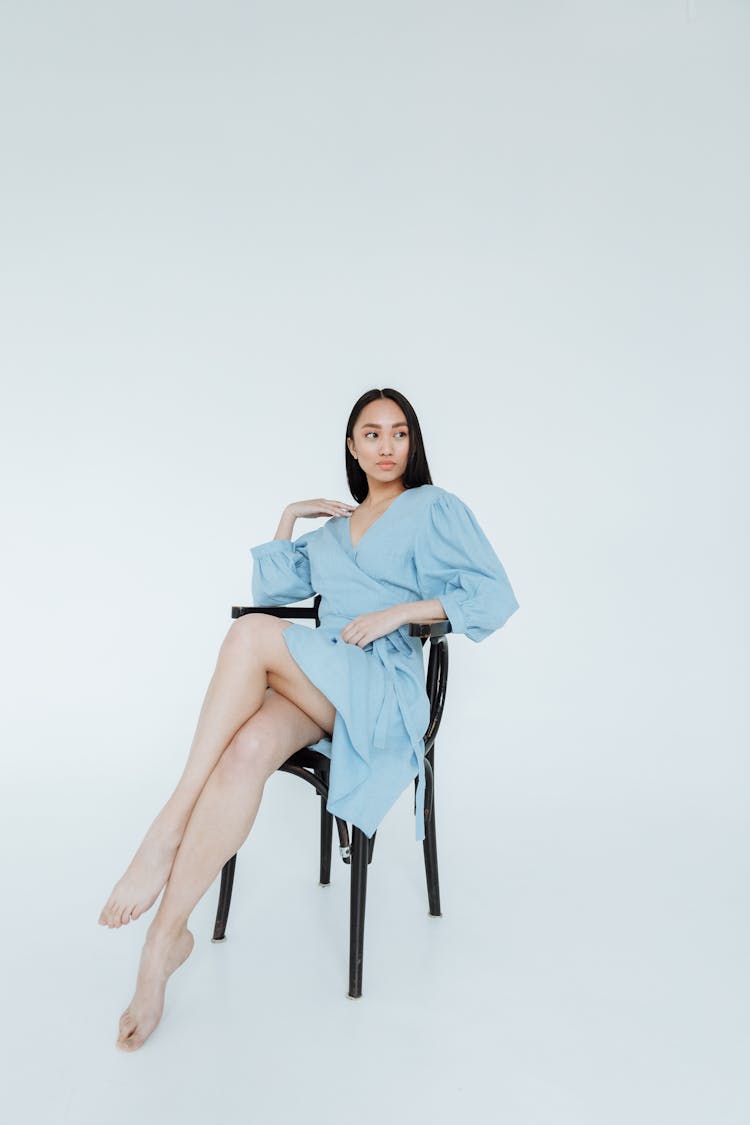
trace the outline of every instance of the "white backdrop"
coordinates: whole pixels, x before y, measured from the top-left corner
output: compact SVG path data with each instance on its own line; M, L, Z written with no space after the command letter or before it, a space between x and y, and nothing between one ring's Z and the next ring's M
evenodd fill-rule
M746 0L490 2L53 3L0 3L3 552L2 577L4 964L12 995L3 1028L14 1120L77 1122L157 1119L245 1121L253 1108L267 1124L340 1115L454 1122L458 1113L511 1125L747 1121L747 965L747 481L750 24ZM113 934L95 926L100 907L181 769L232 604L250 602L251 546L272 537L285 503L317 495L348 500L343 453L347 414L363 390L390 385L408 395L422 425L433 480L468 502L505 564L521 610L482 645L452 637L449 700L437 753L437 817L444 918L429 920L409 789L380 828L370 878L363 1001L346 1001L347 869L335 857L332 889L317 887L317 802L300 782L275 776L240 861L228 945L209 944L216 887L195 911L196 953L169 985L165 1022L136 1057L113 1050L118 1015L129 999L146 921Z

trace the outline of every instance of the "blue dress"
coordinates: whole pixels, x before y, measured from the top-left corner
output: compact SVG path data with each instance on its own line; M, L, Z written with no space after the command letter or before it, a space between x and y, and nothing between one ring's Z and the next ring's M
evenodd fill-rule
M430 717L421 640L408 634L408 624L362 647L342 640L340 631L356 616L410 601L439 598L454 633L462 633L477 643L501 627L519 606L502 564L470 509L455 494L433 485L421 485L401 493L352 547L349 517L333 517L295 540L275 539L251 548L253 559L252 593L255 606L289 604L320 594L318 628L292 622L282 632L288 648L299 667L336 709L333 732L310 746L331 758L327 811L359 827L370 838L406 786L418 776L416 839L424 840L423 808L425 794L424 737Z

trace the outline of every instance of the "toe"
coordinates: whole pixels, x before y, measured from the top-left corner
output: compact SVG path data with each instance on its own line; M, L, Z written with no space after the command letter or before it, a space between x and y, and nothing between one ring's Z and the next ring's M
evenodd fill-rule
M138 1034L136 1019L127 1011L121 1019L119 1034L116 1045L122 1049L126 1050L130 1050L139 1045L143 1042L143 1037Z
M139 1038L134 1034L125 1039L121 1039L117 1041L117 1046L124 1051L133 1051L142 1045L143 1040Z

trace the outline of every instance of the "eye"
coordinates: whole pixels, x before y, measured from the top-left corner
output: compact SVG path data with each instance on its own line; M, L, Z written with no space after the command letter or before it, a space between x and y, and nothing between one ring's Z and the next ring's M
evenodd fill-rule
M377 437L377 431L372 430L370 431L366 431L364 435L365 437L369 437L371 434L375 434ZM408 437L408 431L396 431L396 437L400 434L404 436Z

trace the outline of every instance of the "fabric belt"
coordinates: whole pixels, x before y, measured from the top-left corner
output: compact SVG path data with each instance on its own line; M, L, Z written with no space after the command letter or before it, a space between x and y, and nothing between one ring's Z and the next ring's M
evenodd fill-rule
M410 701L402 695L401 685L411 677L415 658L415 651L409 640L397 630L373 641L373 648L387 672L386 695L377 721L373 739L374 747L381 749L385 748L389 728L395 717L396 707L400 711L411 742L412 751L417 760L418 778L416 797L416 838L418 842L424 840L424 810L426 787L424 759L424 730L415 731L411 712Z
M414 679L414 663L417 653L409 638L400 628L372 641L372 652L380 660L385 672L385 692L381 709L376 721L373 736L373 747L384 751L388 745L388 737L399 710L411 742L412 754L416 757L418 776L416 796L416 841L424 841L424 807L426 788L424 757L424 730L415 730L412 701L404 694L403 685ZM320 619L321 627L338 633L352 618L336 613L329 613ZM424 672L420 666L420 676Z

